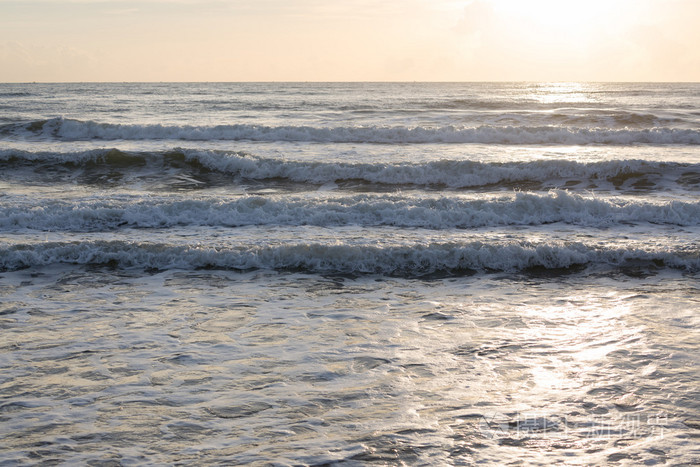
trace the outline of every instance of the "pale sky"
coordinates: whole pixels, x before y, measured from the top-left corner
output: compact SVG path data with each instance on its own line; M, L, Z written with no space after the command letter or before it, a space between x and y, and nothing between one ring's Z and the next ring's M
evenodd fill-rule
M137 0L0 0L0 82L55 81L700 81L700 0Z

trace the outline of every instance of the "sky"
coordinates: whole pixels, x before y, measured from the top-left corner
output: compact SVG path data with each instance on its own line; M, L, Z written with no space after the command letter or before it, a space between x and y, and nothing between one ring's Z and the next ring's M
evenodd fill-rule
M134 81L700 81L700 0L137 0L0 0L0 82Z

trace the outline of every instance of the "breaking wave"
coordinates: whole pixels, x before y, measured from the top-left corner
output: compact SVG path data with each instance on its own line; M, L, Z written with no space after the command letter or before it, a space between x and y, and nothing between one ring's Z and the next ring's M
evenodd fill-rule
M653 179L657 182L670 182L690 186L700 186L700 164L636 160L616 160L592 162L581 162L563 159L510 162L486 162L454 159L423 162L364 163L300 161L261 157L240 152L181 149L163 152L126 152L115 149L102 149L81 152L61 153L0 150L0 166L41 166L45 168L56 165L77 169L106 167L123 171L135 171L146 164L159 164L196 172L211 171L248 180L261 180L278 179L319 185L343 181L356 181L376 184L397 185L439 186L453 189L503 185L507 187L519 183L544 183L556 181L606 181L618 187L632 180Z
M476 127L447 126L443 127L371 126L318 127L312 126L274 126L239 124L226 124L210 126L143 124L118 124L60 118L24 123L13 123L0 126L0 135L3 139L24 138L36 138L66 140L188 140L195 141L218 140L234 140L281 142L368 143L451 143L577 145L596 144L617 145L640 144L665 145L700 145L700 130L662 127L637 129L623 128L619 129L551 126L504 126L484 125Z
M0 270L11 270L55 264L104 265L121 268L155 269L159 270L176 269L188 270L205 268L239 270L290 270L322 274L377 274L412 277L441 273L456 275L479 271L506 271L511 272L541 268L546 270L577 269L588 266L620 268L628 267L675 268L694 272L700 270L700 255L697 249L675 251L596 247L580 243L536 244L526 242L487 244L479 242L459 243L440 243L396 246L300 244L228 248L222 247L175 246L164 244L136 243L125 241L91 241L87 242L49 242L38 244L0 245Z
M52 202L43 206L34 206L31 201L0 207L0 228L6 231L26 229L44 231L107 231L125 228L161 228L177 226L203 226L226 227L274 225L294 226L309 225L328 227L347 225L372 226L389 226L434 229L458 229L510 225L536 225L563 223L589 227L606 227L621 223L643 223L700 226L700 202L673 201L659 204L631 200L619 201L584 197L579 195L559 191L541 195L524 193L487 199L464 199L452 197L424 197L392 195L357 195L322 199L296 196L246 196L231 200L208 198L189 200L170 197L139 196L76 200L69 202Z

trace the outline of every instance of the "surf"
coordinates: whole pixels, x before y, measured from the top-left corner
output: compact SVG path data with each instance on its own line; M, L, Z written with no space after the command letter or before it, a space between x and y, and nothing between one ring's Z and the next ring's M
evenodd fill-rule
M608 228L623 224L646 224L691 227L700 226L700 202L669 201L652 203L633 199L611 200L562 191L554 191L545 194L523 193L479 199L418 195L365 195L318 197L294 195L242 196L229 198L202 196L186 200L171 196L113 195L107 199L94 197L73 199L69 202L47 200L42 207L35 206L33 199L17 197L0 205L0 228L7 232L27 230L61 232L87 232L110 231L130 228L143 229L158 229L177 226L239 227L248 226L297 226L310 225L327 228L350 225L367 227L386 226L442 230L505 226L533 226L557 223L595 228Z
M154 124L122 124L57 117L49 119L0 125L0 138L8 140L15 138L24 139L71 141L100 140L106 141L123 140L172 140L195 141L223 140L234 141L297 142L404 144L444 143L449 144L467 144L580 145L598 144L613 145L645 144L654 145L700 145L700 132L696 129L666 127L613 129L550 125L510 125L502 126L492 125L468 126L449 125L443 126L381 126L373 125L351 126L326 126L292 125L273 126L258 124L222 124L209 126Z

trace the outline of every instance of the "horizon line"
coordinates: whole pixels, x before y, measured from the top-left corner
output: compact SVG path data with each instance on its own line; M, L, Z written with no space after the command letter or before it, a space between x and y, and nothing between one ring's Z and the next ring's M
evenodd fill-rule
M453 84L470 83L474 84L487 83L578 83L601 84L605 83L624 84L700 84L700 81L686 80L669 81L663 80L642 80L638 81L626 80L466 80L462 81L456 80L316 80L234 80L230 81L212 80L175 80L171 81L165 80L149 80L101 81L97 80L77 81L46 81L0 81L0 84L166 84L277 84L352 84L356 83L375 84L409 84L413 83L432 84Z

